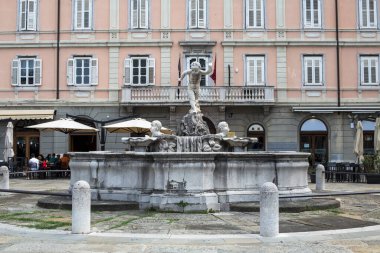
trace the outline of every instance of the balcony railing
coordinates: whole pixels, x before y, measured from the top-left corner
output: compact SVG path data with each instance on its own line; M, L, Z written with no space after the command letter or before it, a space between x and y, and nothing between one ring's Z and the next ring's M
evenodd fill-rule
M209 103L218 103L222 104L229 103L270 103L274 102L274 86L261 86L259 87L201 87L200 94L200 102ZM164 103L173 104L188 101L187 87L169 87L163 86L157 87L151 86L145 87L123 87L122 92L122 103L128 104L151 103Z

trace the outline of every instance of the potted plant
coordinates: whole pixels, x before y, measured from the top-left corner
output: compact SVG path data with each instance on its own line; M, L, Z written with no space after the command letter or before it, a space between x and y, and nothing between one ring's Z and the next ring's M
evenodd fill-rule
M380 155L376 154L378 155L366 155L365 154L363 163L364 171L366 174L367 183L370 184L380 184Z

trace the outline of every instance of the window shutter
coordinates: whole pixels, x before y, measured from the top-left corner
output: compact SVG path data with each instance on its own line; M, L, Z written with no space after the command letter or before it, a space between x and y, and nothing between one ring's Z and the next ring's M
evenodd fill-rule
M360 0L360 5L361 9L360 13L361 15L361 27L366 27L368 26L367 19L368 21L367 12L367 0Z
M256 14L255 12L256 17L255 18L256 22L255 27L262 27L263 19L262 21L263 17L262 13L263 11L262 0L255 0L256 2L255 1L256 7Z
M206 28L206 0L198 0L198 27L201 28Z
M82 0L74 0L76 1L75 8L75 16L74 14L75 20L75 26L74 24L75 29L81 29L82 27L82 14L83 10L82 5Z
M92 58L91 61L91 85L97 85L98 83L98 59L96 58Z
M137 28L139 27L138 20L138 0L132 0L131 3L132 7L131 5L131 18L132 28Z
M313 2L313 22L312 26L315 27L319 27L319 15L320 11L319 10L319 6L320 0L312 0Z
M370 0L369 9L369 18L370 26L374 28L377 27L377 1L373 0Z
M154 85L155 83L155 59L153 58L149 58L148 61L148 76L149 74L148 78L149 84Z
M37 5L36 7L37 1L35 0L29 0L28 5L28 17L27 26L27 30L30 30L35 31L36 29L36 23Z
M11 77L12 81L12 85L18 85L18 81L19 77L18 78L19 70L19 61L18 59L14 59L12 62L12 72L11 70L12 75Z
M250 58L248 58L247 61L247 85L251 85L254 84L255 72L254 74L255 68L254 59Z
M264 62L264 58L260 57L261 58L257 58L256 63L256 70L257 68L256 75L256 84L263 85L264 85L264 67L265 66Z
M308 58L305 57L304 60L304 72L305 84L312 84L313 80L313 71L312 60Z
M35 73L35 83L33 84L37 85L41 85L42 81L41 82L42 76L42 60L40 59L35 59L35 71L34 69Z
M254 23L253 20L254 20L253 3L254 0L247 0L246 3L246 27L248 28L253 27Z
M140 28L148 28L148 0L141 0L140 11L140 21L141 23Z
M19 23L20 30L25 30L27 29L26 24L27 26L27 4L26 0L21 0L20 3L20 25Z
M196 28L197 26L197 0L190 0L189 17L190 21L189 24L190 28Z
M124 64L124 84L127 85L131 85L131 59L125 59Z
M67 84L70 85L74 85L74 59L68 59L67 66Z
M322 68L321 63L321 59L315 59L314 62L314 66L315 78L314 82L315 84L319 84L323 83L321 81L321 72Z
M311 26L311 14L312 16L311 11L312 13L311 6L311 0L305 0L303 1L304 3L304 26L309 27Z

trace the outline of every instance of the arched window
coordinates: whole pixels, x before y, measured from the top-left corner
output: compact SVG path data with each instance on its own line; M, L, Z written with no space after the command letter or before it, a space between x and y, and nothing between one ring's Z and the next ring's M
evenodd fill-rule
M255 123L255 124L250 125L250 126L247 131L247 137L251 137L259 139L257 143L249 144L247 148L248 151L264 151L265 149L265 131L264 127L260 124Z
M300 132L300 152L306 152L311 153L312 157L312 162L315 163L315 162L320 163L324 163L328 162L328 130L324 122L318 119L313 118L307 120L301 125Z
M364 120L362 121L363 129L363 142L364 154L374 154L374 138L375 122L373 121Z

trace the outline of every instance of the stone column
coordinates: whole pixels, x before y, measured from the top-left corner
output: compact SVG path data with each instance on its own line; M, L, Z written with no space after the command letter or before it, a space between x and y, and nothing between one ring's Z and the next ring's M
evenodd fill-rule
M276 185L270 182L268 182L263 184L260 190L260 235L264 237L276 237L279 233L279 194Z
M0 169L0 189L7 190L9 190L9 172L8 167L4 166L1 166Z
M325 189L325 169L323 165L319 164L318 164L316 168L316 190L319 191L324 191Z
M85 181L79 181L74 184L72 192L72 234L86 234L90 233L91 227L91 192L89 184Z

